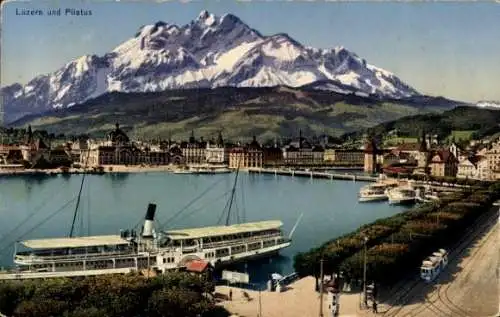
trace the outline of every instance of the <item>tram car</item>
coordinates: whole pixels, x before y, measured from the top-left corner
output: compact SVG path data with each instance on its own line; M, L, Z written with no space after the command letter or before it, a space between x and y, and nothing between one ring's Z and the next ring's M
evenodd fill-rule
M447 251L443 249L439 249L437 252L433 252L433 254L425 259L422 263L420 270L420 276L424 281L429 282L435 280L448 264L448 255Z

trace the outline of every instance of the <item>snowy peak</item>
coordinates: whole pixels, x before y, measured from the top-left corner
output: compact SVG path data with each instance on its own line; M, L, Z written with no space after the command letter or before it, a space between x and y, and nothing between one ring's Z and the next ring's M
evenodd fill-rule
M68 106L88 100L110 91L131 92L161 91L168 89L191 88L212 88L224 86L247 87L280 86L300 87L306 85L314 89L325 89L338 92L366 94L392 98L403 98L419 94L392 73L371 65L354 53L341 46L325 49L306 47L285 33L265 36L253 29L232 13L219 16L204 10L193 21L181 26L162 21L140 27L135 36L122 43L104 56L86 55L73 60L51 74L40 75L23 86L18 84L3 88L2 93L6 107L11 112L28 113Z
M491 109L500 110L500 101L480 101L476 103L476 106L480 108L487 108Z

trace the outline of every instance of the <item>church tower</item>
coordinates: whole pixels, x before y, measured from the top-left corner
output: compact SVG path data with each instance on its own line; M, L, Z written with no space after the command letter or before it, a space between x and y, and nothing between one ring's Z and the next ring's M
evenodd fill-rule
M374 174L378 171L377 168L377 157L378 151L376 143L374 138L373 137L369 137L365 145L364 154L364 172Z
M426 134L424 130L422 130L422 132L418 154L418 170L423 173L426 173L426 169L428 165L428 161L429 153L428 144L426 138Z

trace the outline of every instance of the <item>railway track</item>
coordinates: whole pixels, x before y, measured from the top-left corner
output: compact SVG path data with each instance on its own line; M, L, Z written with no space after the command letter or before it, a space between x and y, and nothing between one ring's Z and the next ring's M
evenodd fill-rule
M452 301L448 293L451 283L442 284L427 284L419 279L415 278L402 285L396 292L398 296L395 300L395 304L386 310L382 315L390 317L403 316L409 317L421 315L425 311L432 312L437 316L455 316L459 317L466 316L475 316L474 312L470 312L464 309ZM448 270L451 263L456 264L470 245L490 229L496 223L498 216L498 211L489 211L478 218L451 250L449 254L450 263L443 273L450 274ZM495 231L490 231L480 244L470 256L462 261L462 269L470 271L473 263L477 260L483 245L488 241L487 237ZM403 311L406 304L415 299L423 301L424 303L408 311ZM437 279L438 283L442 276ZM440 303L444 307L439 307Z

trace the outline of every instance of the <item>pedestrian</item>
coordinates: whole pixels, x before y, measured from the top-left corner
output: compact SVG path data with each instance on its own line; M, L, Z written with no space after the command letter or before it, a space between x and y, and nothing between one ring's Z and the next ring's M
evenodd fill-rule
M374 300L373 305L373 311L376 315L378 313L377 308L377 304Z
M230 289L229 294L229 298L231 302L232 300L232 289Z

